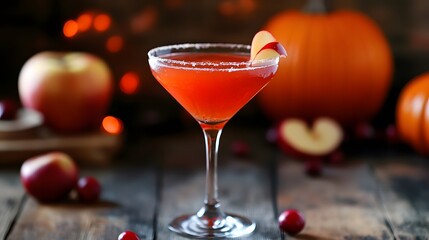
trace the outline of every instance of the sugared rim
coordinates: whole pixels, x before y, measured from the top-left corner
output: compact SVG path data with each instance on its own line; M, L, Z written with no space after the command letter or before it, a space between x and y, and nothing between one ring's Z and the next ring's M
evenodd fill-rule
M183 53L187 49L193 50L189 52L203 52L204 49L213 49L220 48L218 52L233 52L247 54L250 56L250 52L251 46L243 44L221 43L185 43L183 44L178 44L162 46L154 48L148 51L148 57L150 62L154 62L158 65L174 68L194 69L198 66L198 70L210 70L215 67L223 67L216 70L226 70L230 71L239 70L245 70L263 68L278 64L278 58L255 60L251 62L249 56L249 61L243 62L232 61L218 62L185 61L161 57L164 55L175 53ZM227 50L231 48L231 51ZM236 49L236 51L232 50Z

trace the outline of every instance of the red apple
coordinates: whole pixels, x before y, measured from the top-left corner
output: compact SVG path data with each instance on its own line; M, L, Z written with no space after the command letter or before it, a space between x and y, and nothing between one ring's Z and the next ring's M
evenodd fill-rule
M53 152L34 157L29 159L24 162L20 170L20 175L23 186L27 192L29 194L41 202L53 202L61 200L67 197L70 191L73 189L77 182L78 178L78 168L70 156L61 152Z
M335 120L328 118L319 118L314 121L312 128L303 119L284 119L279 125L278 130L279 134L278 139L280 147L284 150L284 152L298 158L303 158L324 157L331 153L339 147L343 138L343 129Z
M69 132L82 131L94 127L98 127L109 106L111 98L113 87L112 75L106 63L99 58L91 54L79 52L41 52L30 58L23 66L20 73L18 87L22 104L26 107L35 109L43 114L47 125L53 129L62 132Z

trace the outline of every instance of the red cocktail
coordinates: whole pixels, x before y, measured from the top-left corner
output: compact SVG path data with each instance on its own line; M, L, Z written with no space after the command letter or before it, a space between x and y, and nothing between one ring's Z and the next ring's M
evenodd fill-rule
M178 217L170 223L169 229L184 236L199 238L229 237L240 237L251 233L255 228L255 224L247 218L233 214L223 212L220 208L217 190L217 157L219 141L223 127L233 116L240 109L267 84L277 71L279 58L278 57L250 62L250 46L235 44L183 44L160 47L149 51L149 63L153 74L158 81L198 122L201 126L205 135L207 168L206 185L206 193L204 205L197 213Z

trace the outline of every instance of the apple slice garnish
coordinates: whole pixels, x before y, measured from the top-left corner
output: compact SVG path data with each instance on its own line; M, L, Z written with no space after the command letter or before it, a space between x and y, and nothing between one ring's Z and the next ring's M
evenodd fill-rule
M288 55L285 49L282 44L278 42L270 32L263 30L256 33L252 41L251 50L251 59L252 63L256 60L270 59L280 57L284 57Z
M304 120L298 119L286 119L281 122L278 129L279 133L278 141L283 151L296 157L324 157L335 151L340 145L343 139L343 130L339 123L332 119L323 117L315 120L311 128Z

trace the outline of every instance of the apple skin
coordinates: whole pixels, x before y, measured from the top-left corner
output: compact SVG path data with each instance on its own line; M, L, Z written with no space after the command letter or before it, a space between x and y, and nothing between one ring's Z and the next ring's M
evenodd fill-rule
M66 133L84 131L93 128L98 127L107 111L111 100L113 89L113 83L111 71L105 62L96 56L88 53L78 52L53 52L45 51L37 54L30 58L23 66L19 75L18 85L19 95L23 106L37 110L43 114L47 126L56 131Z
M311 123L307 121L300 119L285 119L278 124L277 129L278 135L277 142L280 149L285 153L290 156L295 158L304 160L313 159L320 159L325 158L335 151L339 149L343 139L343 130L341 126L332 119L326 118L321 117L321 118L316 119ZM299 121L308 126L314 125L321 121L325 121L327 120L337 125L338 134L339 134L338 138L330 149L326 149L322 154L321 152L317 153L306 152L302 150L298 149L292 145L288 139L282 134L282 129L285 124L289 124L289 122L295 121ZM309 129L310 131L313 129Z
M255 59L259 59L258 58L258 55L262 52L266 50L271 50L275 52L273 55L273 57L280 56L287 56L287 53L284 47L279 42L275 41L276 42L270 42L264 45L256 54ZM259 58L260 59L265 59L263 58Z
M41 202L57 202L66 198L78 181L78 167L70 156L62 152L52 152L42 155L36 156L25 161L21 167L20 174L22 184L27 193L34 197L36 199Z

